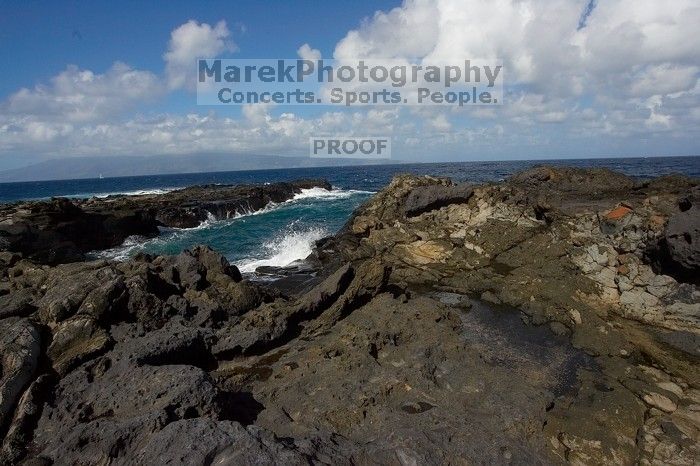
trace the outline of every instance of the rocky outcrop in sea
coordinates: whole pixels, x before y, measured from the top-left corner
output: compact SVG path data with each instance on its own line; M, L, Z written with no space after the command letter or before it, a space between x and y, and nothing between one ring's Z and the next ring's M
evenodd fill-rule
M125 262L84 260L86 251L114 246L131 234L156 234L160 225L192 226L212 213L221 219L240 208L261 209L267 202L287 200L300 187L328 186L318 181L259 187L199 187L160 196L15 204L2 208L0 268L0 427L2 464L560 464L696 464L700 458L700 375L698 370L700 321L698 181L675 175L641 182L607 170L538 167L518 174L501 183L469 185L432 177L399 176L358 210L338 234L320 241L304 266L276 281L252 282L219 254L203 245L175 256L139 255Z
M289 183L284 182L261 185L205 185L176 190L165 194L131 196L115 195L104 198L78 199L54 198L49 201L24 202L0 205L0 249L21 254L24 258L49 265L85 260L89 251L106 249L120 245L130 236L153 237L159 235L159 227L182 228L193 228L210 219L226 219L260 210L271 203L280 203L291 199L304 189L317 188L331 189L330 184L324 180L300 180Z

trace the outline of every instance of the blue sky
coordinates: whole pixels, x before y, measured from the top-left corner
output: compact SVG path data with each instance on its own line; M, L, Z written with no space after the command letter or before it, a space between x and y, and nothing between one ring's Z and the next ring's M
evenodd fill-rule
M301 43L313 43L322 53L331 54L336 43L350 30L358 26L361 20L379 10L400 6L401 1L367 0L347 2L260 0L213 1L199 2L178 0L163 2L97 0L93 1L62 1L50 2L0 1L0 55L3 63L10 64L12 72L0 73L0 96L5 97L22 87L29 87L46 82L69 64L96 71L108 69L117 59L135 68L161 72L163 65L162 55L170 32L191 18L210 25L225 19L238 50L230 57L241 58L260 58L295 57ZM195 99L189 94L181 93L148 108L152 111L168 111L194 108Z
M0 170L52 157L200 153L305 155L309 136L317 133L392 136L395 158L417 161L700 154L700 88L700 40L695 30L700 21L700 8L694 0L675 0L664 3L648 0L427 0L381 1L210 1L206 2L0 1ZM355 108L283 106L217 107L196 106L196 94L184 76L183 66L213 53L222 58L294 58L303 46L324 57L390 57L429 60L491 56L503 60L506 86L505 104L497 108L453 109L442 107L359 107Z

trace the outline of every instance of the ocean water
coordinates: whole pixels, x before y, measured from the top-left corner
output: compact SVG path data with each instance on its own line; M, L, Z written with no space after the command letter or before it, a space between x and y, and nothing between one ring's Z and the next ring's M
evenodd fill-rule
M113 249L93 253L94 257L124 259L138 252L174 254L198 244L207 244L222 253L245 273L251 273L260 265L284 266L304 258L310 253L315 241L336 231L347 221L353 210L388 183L395 174L402 173L425 174L450 177L459 181L481 182L502 180L515 172L544 162L538 161L509 161L505 162L473 162L288 169L95 179L13 183L0 184L0 202L10 202L33 199L44 199L57 196L79 198L120 194L131 195L147 193L160 193L192 185L218 183L222 184L263 183L308 178L326 178L335 188L330 192L320 189L306 190L290 201L270 206L260 212L226 220L211 218L196 228L186 229L163 229L157 238L130 238L122 245ZM545 162L550 165L566 165L582 167L607 167L643 179L670 173L678 173L700 178L700 157L666 157L660 158L561 160Z

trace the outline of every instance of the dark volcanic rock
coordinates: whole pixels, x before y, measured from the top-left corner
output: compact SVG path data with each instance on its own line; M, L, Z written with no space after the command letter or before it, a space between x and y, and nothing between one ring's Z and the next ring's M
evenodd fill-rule
M88 296L94 293L90 301L99 301L98 295L109 290L102 289L104 285L118 279L118 272L110 265L103 261L98 261L89 263L77 263L60 265L50 271L43 286L46 290L45 294L36 302L39 310L39 316L42 323L53 325L75 314ZM93 307L89 302L86 306L86 310Z
M585 168L539 166L513 175L508 181L515 185L524 187L531 193L544 194L548 196L561 195L574 196L578 194L590 199L595 199L609 194L629 192L635 186L635 182L632 178L605 168Z
M236 266L229 263L227 259L207 246L196 246L189 252L206 268L206 277L209 282L213 282L220 279L226 280L230 278L237 282L241 281L242 277L240 272Z
M310 464L309 458L298 451L295 445L290 441L284 442L265 430L252 426L247 428L235 422L225 421L218 422L207 419L198 418L181 420L168 424L165 428L152 436L149 440L135 455L134 461L138 464L184 464L241 465L267 464L272 465L305 465Z
M672 216L668 222L665 233L665 244L668 250L668 255L673 264L678 267L683 275L689 277L693 275L697 281L700 274L700 187L696 187L692 192L682 198L679 202L680 212Z
M85 252L96 249L105 249L122 243L128 236L135 235L152 236L158 234L157 223L148 209L130 210L125 209L100 212L88 212L68 199L54 199L46 202L35 202L3 206L0 210L0 243L4 249L21 253L27 258L44 263L53 264L83 260Z
M105 199L73 200L57 198L51 200L11 204L0 207L0 249L20 253L25 257L41 263L54 264L84 260L86 252L118 246L129 236L155 236L159 234L158 226L186 228L194 227L211 217L223 219L261 209L271 202L282 202L290 199L303 189L318 187L331 190L331 186L326 180L302 180L264 185L247 185L235 186L213 185L192 187L158 195L126 196L111 196Z
M15 319L11 318L0 321L0 353L2 357L2 371L0 379L0 432L5 429L11 418L15 405L26 387L31 381L37 368L41 350L41 342L39 332L27 319Z
M29 386L20 399L17 405L14 416L5 436L0 454L0 464L17 464L26 453L27 447L32 439L32 435L43 406L44 397L49 386L50 376L46 375L41 375Z
M43 446L41 455L66 464L94 464L107 462L127 454L132 457L134 448L150 434L173 421L190 417L209 416L217 417L220 410L217 406L217 391L207 374L197 367L180 365L148 366L135 366L127 361L113 361L106 359L97 361L90 371L83 370L73 371L61 380L56 389L54 404L45 408L35 433L35 443Z
M64 375L81 363L104 351L111 342L111 338L105 330L99 326L95 318L84 315L77 315L59 324L54 333L52 341L47 350L47 355L55 371L60 375Z
M233 323L231 327L222 328L219 332L219 340L213 348L215 354L224 355L264 351L273 345L278 345L298 336L302 331L319 331L324 330L382 291L386 285L389 270L379 263L361 264L359 271L347 264L339 269L314 288L291 303L279 300L272 303L263 305L245 315L240 322Z
M243 279L239 270L211 248L197 247L174 256L141 255L124 262L94 261L53 266L39 265L15 252L0 253L0 410L3 439L0 464L416 464L697 464L700 453L697 343L700 332L700 290L691 278L680 284L680 267L696 267L695 251L680 240L693 231L695 181L677 176L642 182L609 171L540 167L517 175L505 182L471 187L432 177L399 176L357 211L339 233L320 242L304 268L266 270L284 279L264 285ZM248 187L213 186L184 189L164 196L120 197L56 205L66 218L146 211L164 223L190 225L211 215L225 217L291 198L298 190L318 185L314 181ZM6 207L4 229L20 224L29 203ZM473 296L499 303L489 307Z
M473 189L471 185L467 184L460 184L448 186L436 185L418 187L410 192L405 202L405 212L407 216L415 216L425 212L447 206L451 204L467 202L473 193Z
M36 291L29 288L14 291L6 295L0 297L0 319L13 316L18 316L23 317L30 314L36 310L34 303L37 297Z
M160 329L150 332L143 336L123 339L115 350L115 354L122 358L131 360L140 365L187 364L202 368L210 367L214 362L209 350L212 332L206 329L187 327L181 322L171 321Z
M78 309L77 313L83 315L87 315L99 321L103 319L108 320L113 319L115 313L119 312L125 304L127 292L123 276L116 276L115 278L106 280L103 284L91 290L85 297Z

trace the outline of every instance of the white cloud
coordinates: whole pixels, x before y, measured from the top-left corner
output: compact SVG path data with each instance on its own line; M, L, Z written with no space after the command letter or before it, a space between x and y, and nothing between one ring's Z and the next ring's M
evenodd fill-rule
M436 40L440 33L439 26L435 20L439 15L440 11L439 1L417 0L407 0L402 7L395 8L388 12L378 12L370 20L363 22L360 29L351 31L337 45L333 56L338 59L371 58L391 58L422 57L426 55L434 48Z
M166 73L169 89L194 88L196 75L196 59L201 58L213 58L226 51L234 51L237 46L229 39L230 33L225 21L220 21L214 26L204 23L199 24L196 20L191 20L172 31L170 41L168 45L168 50L163 56L166 63Z
M117 62L103 74L97 74L88 70L82 70L75 66L69 66L51 80L50 85L39 85L32 89L23 88L11 95L0 108L13 115L37 115L75 122L87 122L106 118L117 114L143 101L150 100L161 92L158 79L152 72L135 70L124 64Z
M437 60L496 57L504 60L507 90L505 105L464 110L444 107L373 107L333 108L315 107L302 115L271 105L245 105L239 118L226 117L224 108L204 109L185 115L168 114L152 117L126 113L145 100L169 90L192 88L197 57L214 57L234 48L225 21L212 25L190 21L173 30L164 56L165 66L161 76L116 63L103 74L70 66L45 85L19 90L0 103L0 153L31 153L63 156L215 152L305 154L309 135L392 136L393 152L407 159L428 160L439 158L486 158L490 156L567 155L566 149L594 155L614 154L621 147L641 147L638 141L645 138L645 148L695 147L700 139L700 37L694 31L700 20L700 8L694 0L676 0L664 4L651 0L608 0L599 2L582 28L577 27L588 0L406 0L400 7L373 15L339 41L334 50L334 58L387 58ZM318 59L321 53L305 42L296 52L302 58Z
M696 0L675 0L671 2L659 2L655 0L608 0L598 3L587 18L585 27L578 28L581 17L589 0L405 0L402 6L385 13L378 13L356 30L351 31L336 45L335 58L370 57L415 58L427 61L460 60L467 58L496 58L504 60L505 83L534 95L526 98L539 103L524 105L521 91L494 112L503 117L509 117L521 123L561 122L583 110L577 103L581 98L595 99L602 112L618 112L616 121L621 124L628 109L630 122L636 121L638 107L648 108L639 98L686 93L685 98L696 101L697 93L693 94L700 71L700 36L694 32L700 22L700 7ZM663 118L667 101L663 98L653 111L654 119L669 124L682 124L683 120ZM473 115L491 115L478 109Z
M36 117L0 117L0 150L9 150L61 156L100 155L162 154L215 153L261 153L287 155L291 154L306 155L309 136L340 134L349 136L390 135L394 133L394 122L397 116L397 110L375 110L351 113L331 112L312 118L305 118L290 112L282 113L278 116L271 114L272 106L257 104L242 107L243 118L236 119L210 114L193 113L185 115L166 114L153 118L136 117L123 121L119 120L75 126L48 122Z
M298 48L297 52L298 56L302 59L307 60L317 60L321 59L321 52L317 49L311 48L309 44L307 42Z
M693 90L698 80L698 75L700 71L700 67L694 66L671 65L666 63L660 65L647 67L637 74L631 82L629 89L629 95L636 97L640 96L667 95Z

